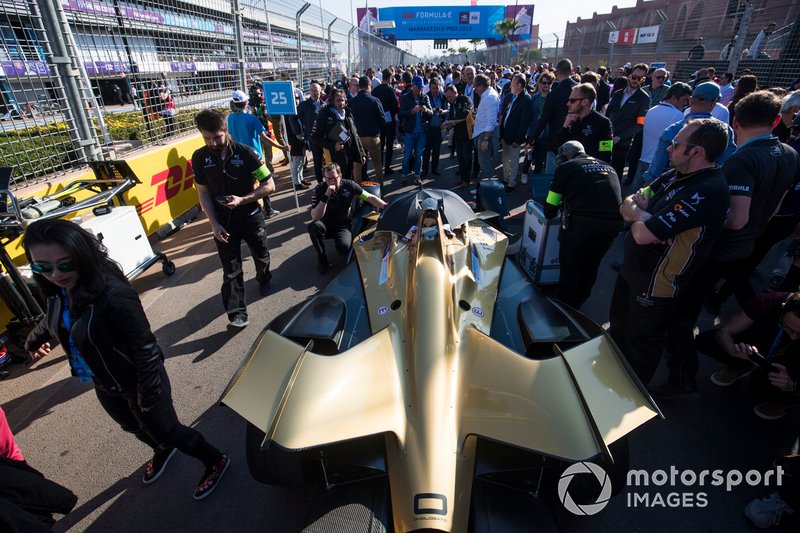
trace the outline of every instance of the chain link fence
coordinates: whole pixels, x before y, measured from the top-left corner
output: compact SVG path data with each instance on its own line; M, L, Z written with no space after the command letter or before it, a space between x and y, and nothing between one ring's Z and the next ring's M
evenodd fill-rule
M299 0L193 0L0 0L0 65L0 166L15 167L13 184L16 188L115 154L115 150L163 143L175 136L194 131L193 118L198 108L227 107L230 94L257 79L265 80L279 72L286 72L293 81L307 87L311 80L329 80L370 65L379 67L419 61L403 50L364 33L316 5Z

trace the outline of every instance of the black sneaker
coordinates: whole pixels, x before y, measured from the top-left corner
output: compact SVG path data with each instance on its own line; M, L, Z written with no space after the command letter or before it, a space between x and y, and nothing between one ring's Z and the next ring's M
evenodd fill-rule
M282 212L276 209L272 209L271 211L265 213L265 217L269 219L270 218L272 218L280 214Z
M240 329L244 328L249 325L249 321L246 315L239 313L234 316L230 321L229 325L235 328L239 328Z
M310 188L310 185L307 183L303 181L298 182L300 183L295 184L296 188L301 190L305 190Z
M225 472L228 468L231 461L227 455L222 454L221 458L213 467L207 468L197 487L194 492L194 500L201 500L209 496L214 491Z
M166 447L166 448L156 451L150 461L148 461L143 478L143 483L146 485L153 483L161 476L172 457L176 454L177 449L173 447Z
M323 256L318 258L318 266L317 268L318 274L323 274L327 273L329 265L327 258Z

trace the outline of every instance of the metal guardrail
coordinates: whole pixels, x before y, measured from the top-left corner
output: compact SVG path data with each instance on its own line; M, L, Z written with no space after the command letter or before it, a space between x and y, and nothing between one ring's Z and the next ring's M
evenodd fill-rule
M338 77L344 72L363 71L365 58L378 67L419 61L404 51L378 39L350 31L353 26L321 8L321 4L309 4L298 33L294 15L307 3L301 0L192 0L0 0L0 165L16 167L14 189L103 158L115 141L136 140L145 146L163 143L171 138L194 130L193 117L197 109L214 106L227 107L229 93L256 78L265 78L283 70L296 82Z

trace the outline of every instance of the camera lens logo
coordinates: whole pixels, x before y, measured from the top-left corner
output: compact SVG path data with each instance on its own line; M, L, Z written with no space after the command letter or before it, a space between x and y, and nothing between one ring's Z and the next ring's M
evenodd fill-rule
M599 513L608 503L610 499L612 490L610 479L603 468L591 462L580 462L569 466L563 473L559 481L557 489L559 499L567 510L576 515L582 515L589 516ZM602 487L595 503L581 504L576 503L571 496L568 491L570 484L575 476L589 474L594 476Z

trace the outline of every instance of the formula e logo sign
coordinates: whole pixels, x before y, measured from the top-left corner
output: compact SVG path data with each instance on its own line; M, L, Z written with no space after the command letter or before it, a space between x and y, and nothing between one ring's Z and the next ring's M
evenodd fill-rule
M480 12L459 12L459 24L480 24Z
M593 515L598 513L603 510L610 500L612 489L610 480L607 474L603 468L591 462L578 462L566 468L559 480L557 490L559 499L567 510L576 515ZM579 504L574 501L568 490L574 477L587 474L595 477L601 487L599 495L594 503L584 504Z

